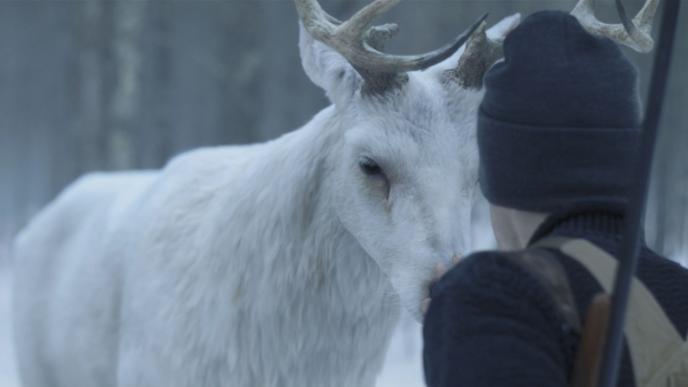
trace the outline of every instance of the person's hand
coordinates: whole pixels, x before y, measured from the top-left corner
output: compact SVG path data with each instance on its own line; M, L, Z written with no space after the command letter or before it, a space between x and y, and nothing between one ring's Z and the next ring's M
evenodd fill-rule
M431 302L430 294L430 290L434 283L440 280L445 273L460 261L461 257L457 255L452 257L451 266L449 267L442 263L438 263L435 267L433 271L433 278L429 282L426 289L426 297L422 300L421 307L422 314L425 315L426 314Z

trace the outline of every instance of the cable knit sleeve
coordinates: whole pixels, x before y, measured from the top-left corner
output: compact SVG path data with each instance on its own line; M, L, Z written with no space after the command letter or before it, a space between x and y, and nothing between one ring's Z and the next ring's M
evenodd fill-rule
M567 386L571 356L562 327L564 323L551 298L533 276L522 268L504 258L497 252L484 252L470 256L447 273L431 290L432 301L424 322L423 332L424 340L423 358L426 382L429 387L474 387L478 386L509 387Z

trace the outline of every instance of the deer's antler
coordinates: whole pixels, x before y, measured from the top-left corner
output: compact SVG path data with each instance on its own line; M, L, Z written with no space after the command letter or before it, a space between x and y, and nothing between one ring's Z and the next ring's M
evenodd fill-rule
M394 23L379 27L370 27L374 19L394 6L402 0L375 0L360 10L348 20L341 22L328 14L322 9L316 0L295 0L296 7L304 27L314 38L324 43L338 52L363 76L366 82L379 83L380 74L385 79L392 79L393 75L416 70L421 70L440 62L449 57L466 42L468 38L486 17L486 14L460 35L452 42L441 48L421 55L391 55L380 52L383 43L397 32L397 27Z
M622 0L616 0L616 4L622 23L618 24L612 24L604 23L598 20L595 15L593 5L593 0L580 0L571 12L572 15L576 17L584 28L589 32L596 35L607 37L621 44L623 44L639 52L648 52L652 50L654 42L651 36L652 24L659 0L647 0L642 8L632 20L628 17L621 1Z

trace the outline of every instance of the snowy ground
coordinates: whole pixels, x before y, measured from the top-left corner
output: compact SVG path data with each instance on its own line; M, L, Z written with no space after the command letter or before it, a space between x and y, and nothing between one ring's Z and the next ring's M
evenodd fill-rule
M4 269L0 260L0 387L18 387L14 359L12 355L13 346L12 345L12 336L10 312L11 286L11 279L8 270Z
M423 387L420 354L421 348L420 325L414 321L408 316L404 314L396 330L386 359L384 368L378 380L377 387ZM0 260L0 387L18 387L17 377L14 359L12 355L12 331L10 314L11 284L11 277L8 269L3 269Z
M418 387L425 386L423 381L421 351L422 347L421 326L408 315L404 314L400 322L395 331L387 356L383 369L378 379L377 387Z

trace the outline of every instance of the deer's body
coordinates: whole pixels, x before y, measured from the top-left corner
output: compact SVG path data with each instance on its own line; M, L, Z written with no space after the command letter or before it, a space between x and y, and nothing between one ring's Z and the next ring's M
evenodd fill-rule
M19 363L27 386L354 386L372 385L381 364L390 332L400 309L388 279L337 220L328 196L329 152L339 139L333 109L327 109L302 129L265 144L245 147L226 147L198 150L179 156L160 172L87 176L71 186L20 236L17 245L17 334L20 342Z
M203 149L178 156L160 171L87 175L69 187L18 236L15 246L15 320L18 363L25 387L237 387L371 387L379 370L400 305L420 318L420 306L435 264L470 250L471 212L477 185L477 152L474 144L476 111L481 95L479 85L462 83L460 79L474 79L495 57L469 62L482 64L453 72L460 56L477 56L486 39L453 54L468 34L440 53L427 55L419 62L398 57L386 60L385 75L373 72L380 54L357 56L356 69L343 57L302 30L300 44L303 66L312 81L323 88L333 103L304 127L270 142L257 145ZM366 30L371 15L398 0L383 0L362 11L346 36ZM518 21L518 15L498 24L494 33L501 40ZM297 0L302 17L316 8L312 0ZM379 41L391 27L364 36ZM388 73L401 65L399 74Z
M476 113L481 96L482 73L500 56L499 42L519 22L519 15L502 20L486 35L484 23L477 23L448 47L422 56L387 56L378 50L395 29L392 25L368 29L373 18L399 1L376 0L343 24L325 13L314 0L295 0L303 25L300 40L301 58L308 77L325 91L333 104L301 129L264 144L198 150L176 157L161 171L88 175L69 187L20 234L15 245L15 322L18 363L25 387L336 387L365 387L374 384L400 304L417 318L435 265L471 250L471 215L477 189ZM656 0L650 1L636 19L644 22L656 7ZM577 13L589 14L589 0L583 0ZM476 31L463 49L458 51L471 32Z

